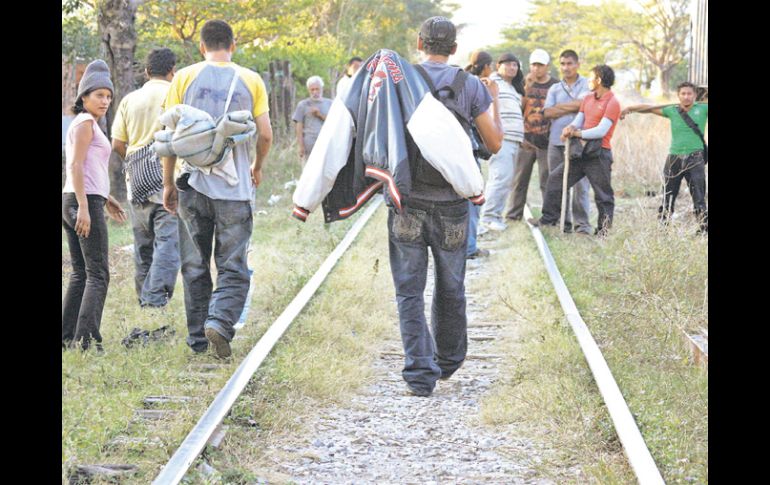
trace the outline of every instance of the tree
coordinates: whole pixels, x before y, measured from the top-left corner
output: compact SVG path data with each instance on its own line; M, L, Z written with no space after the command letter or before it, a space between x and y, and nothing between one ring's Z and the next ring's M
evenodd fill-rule
M526 20L503 31L504 43L488 48L495 52L511 51L519 57L524 71L528 71L528 56L536 47L546 50L552 58L552 74L558 77L558 55L565 49L573 49L578 53L584 75L593 65L606 63L614 47L608 39L597 36L596 30L588 19L589 10L572 0L533 0L533 11Z
M107 118L109 131L115 110L124 96L135 89L134 70L134 54L137 43L137 35L135 25L136 13L140 0L101 0L96 3L98 28L101 38L101 53L110 68L114 89L113 100Z
M675 67L687 59L688 52L686 42L689 31L689 0L644 0L639 3L646 15L637 16L623 5L615 4L616 13L612 15L601 14L598 19L602 26L614 34L619 39L619 45L632 45L644 59L657 68L657 76L662 92L670 91L670 78ZM604 13L605 9L601 9L600 13ZM628 28L631 23L634 28Z
M653 71L664 91L669 89L672 70L686 59L686 40L689 22L687 11L688 0L644 0L639 4L645 14L641 15L616 1L607 1L597 6L578 5L574 0L533 0L533 9L526 21L503 31L505 42L487 49L496 52L509 50L517 54L527 55L536 48L546 49L554 60L563 49L570 48L578 52L584 73L592 66L598 64L610 64L616 69L628 69L637 73L637 88L651 83ZM522 62L526 67L527 59L522 57Z

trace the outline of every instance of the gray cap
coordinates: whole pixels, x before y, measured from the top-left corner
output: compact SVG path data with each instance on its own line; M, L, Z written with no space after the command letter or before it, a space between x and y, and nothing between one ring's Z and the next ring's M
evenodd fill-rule
M456 35L456 29L453 23L445 17L435 16L424 21L420 29L419 35L423 42L430 44L440 44L451 45L455 43Z
M88 91L103 88L109 89L114 94L114 87L110 77L110 73L109 68L105 61L98 59L88 64L78 86L78 90L77 99L80 99Z

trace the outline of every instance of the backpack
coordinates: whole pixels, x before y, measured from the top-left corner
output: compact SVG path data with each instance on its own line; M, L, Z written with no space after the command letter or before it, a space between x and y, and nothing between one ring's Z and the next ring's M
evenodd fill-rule
M458 70L452 83L437 90L432 80L425 69L419 64L413 65L427 83L434 97L452 112L471 141L473 147L474 155L483 157L482 151L489 152L480 140L473 135L474 128L472 120L468 119L457 104L457 95L462 91L469 74L462 69ZM410 136L406 136L410 151L410 165L412 169L413 179L425 184L440 187L452 187L435 168L426 160L422 156ZM450 93L445 97L441 97L439 93L446 90Z

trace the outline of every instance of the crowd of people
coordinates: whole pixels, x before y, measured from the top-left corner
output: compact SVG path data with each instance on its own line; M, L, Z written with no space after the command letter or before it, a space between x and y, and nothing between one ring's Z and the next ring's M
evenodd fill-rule
M478 236L505 230L512 221L521 220L535 162L543 201L541 218L528 220L533 226L557 225L563 216L565 231L603 236L611 229L614 211L612 137L618 122L631 113L650 113L669 118L673 142L663 168L665 188L659 215L662 224L670 221L682 177L688 182L701 232L707 232L705 185L707 103L695 102L695 85L685 82L677 86L678 105L637 105L622 109L612 90L616 73L607 65L592 66L588 79L580 75L579 53L567 48L557 57L562 80L550 76L551 58L543 48L531 51L526 77L520 59L508 51L495 59L486 51L475 51L464 69L448 63L457 50L455 25L445 17L431 17L422 23L416 43L425 60L415 65L384 48L367 59L351 57L331 99L323 97L325 82L319 75L307 78L308 97L297 104L294 115L296 142L303 170L294 195L294 216L303 221L324 199L338 205L326 208L327 221L347 217L359 209L374 192L382 190L388 206L389 252L405 355L403 377L411 394L430 396L438 379L447 379L463 365L467 350L465 261L490 255L478 245ZM210 20L201 28L200 51L204 60L176 71L176 57L169 48L153 49L146 60L147 83L122 99L114 114L111 142L97 124L107 113L114 90L105 61L90 62L79 84L74 118L66 135L66 180L62 193L62 220L73 267L62 305L62 347L101 348L100 324L109 282L107 215L120 223L130 217L134 238L135 290L141 307L162 308L171 300L179 271L182 275L189 347L198 354L213 349L218 358L229 358L237 321L244 307L250 283L247 261L255 194L273 140L265 85L258 73L232 62L235 45L232 28L222 20ZM108 163L112 150L126 161L128 212L110 195ZM429 249L434 261L435 281L430 332L424 309ZM597 216L595 229L591 225L590 187L594 193ZM481 176L482 160L489 160L486 183ZM216 286L212 280L211 254L216 267ZM570 163L564 192L565 157ZM562 197L568 198L562 215Z

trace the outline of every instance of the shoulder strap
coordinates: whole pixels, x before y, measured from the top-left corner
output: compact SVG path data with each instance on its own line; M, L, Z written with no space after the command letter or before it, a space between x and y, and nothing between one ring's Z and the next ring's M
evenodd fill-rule
M413 65L417 71L427 83L429 88L433 94L437 97L437 92L434 84L424 67L419 64L413 64Z
M452 83L448 86L441 88L439 91L446 89L450 90L450 95L452 98L456 98L457 94L462 90L468 77L468 73L461 69L458 70Z
M704 146L706 147L705 139L700 129L694 121L689 115L689 114L682 109L681 106L677 106L677 111L688 126L688 127L692 129L701 140Z
M223 114L224 116L228 111L228 110L232 97L238 78L238 72L236 68L233 68L234 73L233 78L230 85L229 90L226 101Z
M560 83L562 88L569 97L574 100L575 98L571 92L566 88L566 83L562 80Z
M438 92L446 90L450 91L450 97L455 98L457 94L462 90L468 77L468 73L461 69L458 70L452 83L437 90L432 80L422 65L418 64L413 64L413 65L426 82L434 96L438 99Z

